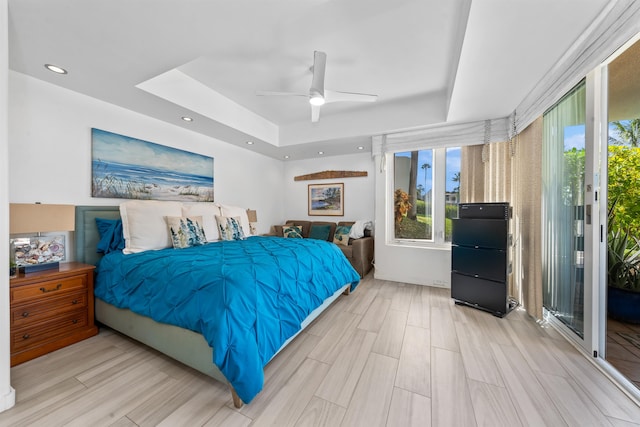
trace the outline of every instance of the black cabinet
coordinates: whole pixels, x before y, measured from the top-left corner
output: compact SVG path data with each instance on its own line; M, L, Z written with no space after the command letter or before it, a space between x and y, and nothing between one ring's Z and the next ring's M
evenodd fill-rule
M464 304L488 311L501 318L512 310L518 303L509 295L509 276L511 272L510 255L511 241L509 232L510 206L506 203L472 203L474 204L459 204L459 218L453 219L452 240L452 256L451 295L457 304Z

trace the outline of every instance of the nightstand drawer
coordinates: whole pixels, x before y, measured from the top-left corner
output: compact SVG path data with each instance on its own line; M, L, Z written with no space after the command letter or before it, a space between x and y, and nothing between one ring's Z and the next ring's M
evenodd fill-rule
M87 277L84 273L83 275L73 276L54 280L44 281L28 285L11 288L11 300L12 304L16 304L25 301L31 300L35 298L53 297L66 291L82 289L87 287Z
M87 291L80 291L82 292L67 293L59 297L44 299L41 304L38 300L31 304L11 308L11 326L17 328L32 323L41 321L50 317L57 316L63 313L83 308L87 306Z
M10 279L10 337L11 367L96 335L99 331L94 322L94 298L93 294L94 274L94 266L76 262L59 263L58 268L25 274L20 272L15 278Z
M63 335L71 333L75 330L83 327L87 325L87 310L80 310L65 314L49 321L39 323L16 329L11 331L11 352L17 352L30 347L36 346L47 341L52 341Z

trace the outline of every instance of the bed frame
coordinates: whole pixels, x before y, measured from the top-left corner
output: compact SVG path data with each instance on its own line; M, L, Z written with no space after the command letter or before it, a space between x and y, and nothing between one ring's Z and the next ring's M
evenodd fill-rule
M95 315L98 322L155 349L168 356L211 377L229 385L232 393L234 406L240 408L243 403L225 377L213 362L213 350L201 334L172 325L157 322L150 318L139 315L127 309L120 309L97 298L95 298ZM120 218L119 208L115 206L76 206L75 224L76 244L76 261L96 266L102 256L96 252L99 236L95 218L116 219ZM327 299L305 319L298 334L343 293L347 293L351 287L347 284ZM295 336L295 335L284 343L278 352L282 350Z

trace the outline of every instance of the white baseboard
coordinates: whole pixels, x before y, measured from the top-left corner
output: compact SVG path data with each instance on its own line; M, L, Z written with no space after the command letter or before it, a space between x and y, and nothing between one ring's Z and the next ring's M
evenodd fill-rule
M9 391L6 395L0 396L0 412L2 412L11 408L15 405L15 390L11 387L9 387Z
M450 283L442 281L427 279L423 276L419 277L393 272L390 274L386 274L376 269L374 272L374 278L381 280L390 281L404 283L443 288L450 288Z

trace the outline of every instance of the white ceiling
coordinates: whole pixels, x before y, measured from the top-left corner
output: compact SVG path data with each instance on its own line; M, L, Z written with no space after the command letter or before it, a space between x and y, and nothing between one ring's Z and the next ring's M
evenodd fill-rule
M355 153L359 145L370 151L370 136L445 122L461 122L507 117L607 4L607 0L128 0L9 0L10 69L273 157L295 159L317 157L320 149L327 155ZM327 52L326 89L378 94L378 103L340 103L323 105L318 123L311 123L309 102L303 97L256 97L256 90L304 92L309 91L314 49ZM43 68L46 62L68 69L68 75L57 75ZM182 122L181 116L194 117L193 123Z

